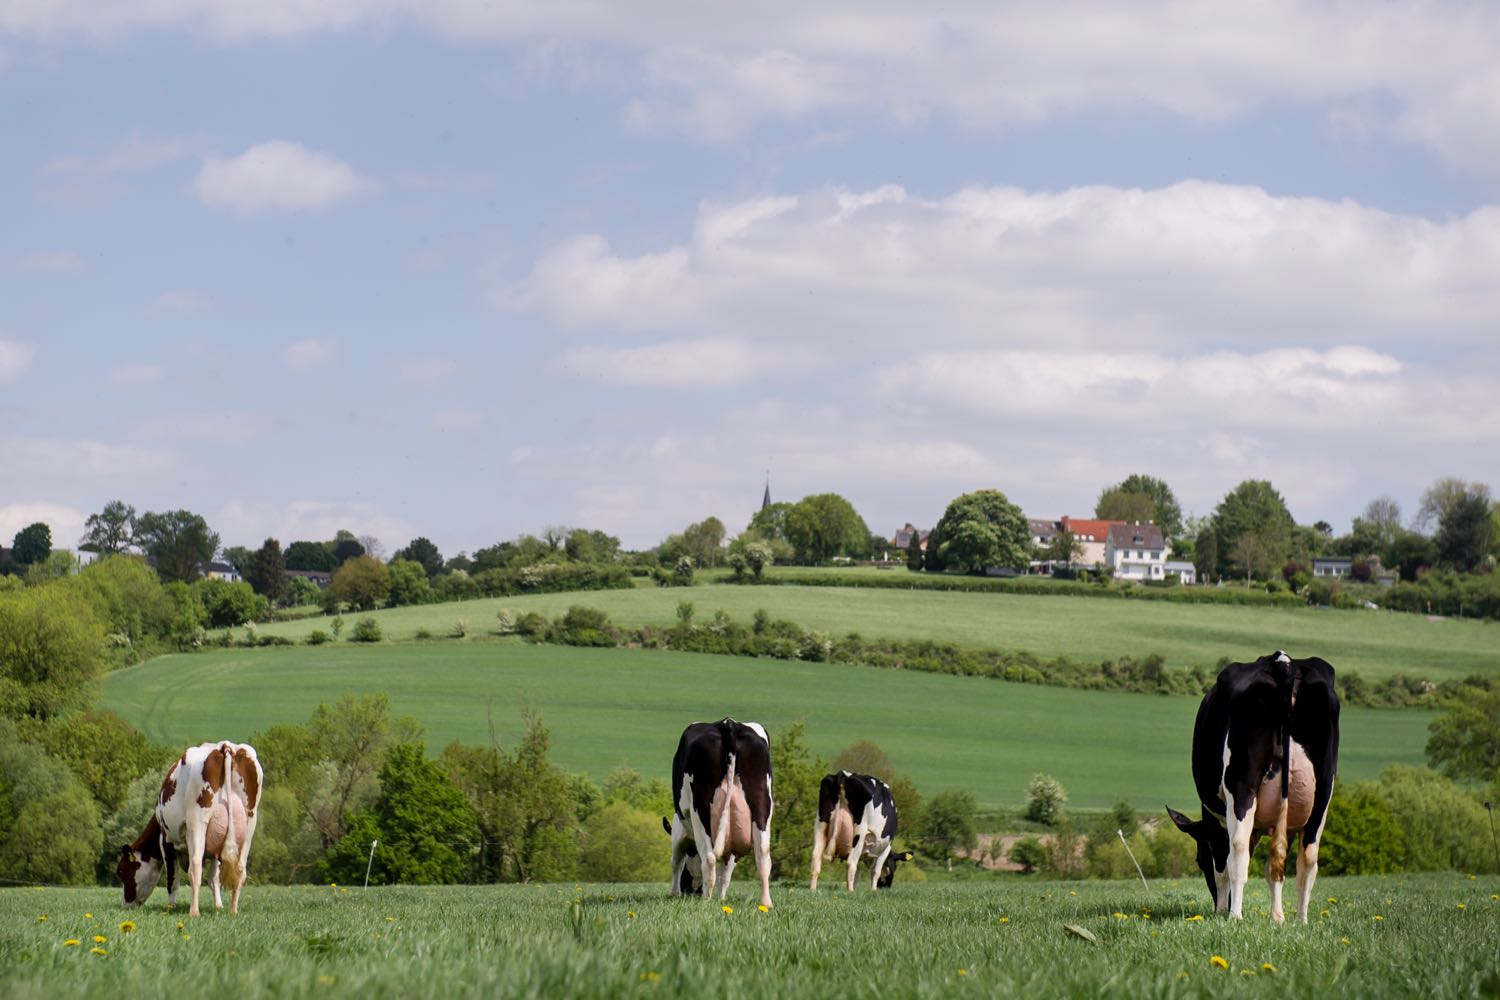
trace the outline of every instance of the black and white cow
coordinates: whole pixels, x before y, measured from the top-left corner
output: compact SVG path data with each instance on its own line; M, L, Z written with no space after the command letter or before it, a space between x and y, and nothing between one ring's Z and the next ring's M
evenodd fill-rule
M873 777L844 770L824 777L821 782L811 865L811 889L816 891L823 862L838 859L848 862L847 888L853 892L860 858L867 855L872 859L871 889L891 887L897 860L910 860L910 855L893 855L893 843L898 827L897 809L889 788L884 782Z
M721 900L727 892L735 864L741 857L754 856L761 882L761 905L770 907L770 823L773 807L770 750L766 732L758 723L740 723L729 717L715 722L690 724L683 732L673 762L672 787L675 812L669 829L672 848L672 896L692 889L694 881L691 869L696 863L704 897L711 898L717 884Z
M1340 704L1334 688L1334 668L1321 658L1293 659L1280 650L1253 663L1226 665L1202 702L1195 721L1191 767L1204 812L1197 822L1167 807L1177 826L1198 841L1197 860L1219 911L1241 918L1250 853L1262 832L1273 838L1267 877L1272 892L1272 920L1284 921L1281 897L1289 833L1301 833L1297 872L1298 898L1297 920L1305 923L1318 857L1318 846L1334 784L1338 753Z

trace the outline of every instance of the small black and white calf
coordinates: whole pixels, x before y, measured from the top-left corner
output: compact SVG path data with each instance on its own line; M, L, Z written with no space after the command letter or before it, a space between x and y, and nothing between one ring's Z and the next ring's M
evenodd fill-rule
M1202 806L1202 818L1196 822L1168 807L1169 814L1178 827L1198 841L1197 858L1218 911L1242 918L1250 852L1262 834L1272 837L1270 860L1266 872L1272 895L1271 917L1283 922L1282 893L1289 834L1301 833L1297 866L1298 920L1305 923L1318 860L1318 847L1334 785L1338 754L1340 705L1335 691L1333 667L1320 658L1295 659L1279 650L1252 663L1227 664L1201 703L1194 727L1191 769Z
M872 858L871 889L891 887L897 861L910 860L911 854L893 854L893 844L898 828L897 809L889 787L879 779L845 770L825 776L821 782L811 865L811 889L816 891L823 861L848 860L847 889L853 892L860 858L866 856Z
M729 717L712 723L702 722L689 725L682 734L673 762L672 783L674 814L668 830L671 836L672 896L693 890L700 881L704 898L711 898L717 884L721 900L727 892L737 860L753 855L761 883L760 904L770 908L770 823L773 807L770 750L766 731L757 723L740 723Z

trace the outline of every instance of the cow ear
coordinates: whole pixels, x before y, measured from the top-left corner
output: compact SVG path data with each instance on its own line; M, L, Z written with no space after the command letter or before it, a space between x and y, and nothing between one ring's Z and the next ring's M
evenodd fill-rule
M1195 826L1196 822L1179 812L1168 806L1166 808L1169 815L1177 827L1185 833L1192 834Z
M664 831L670 834L671 832L671 826L669 822L667 817L663 816L662 819L662 824Z

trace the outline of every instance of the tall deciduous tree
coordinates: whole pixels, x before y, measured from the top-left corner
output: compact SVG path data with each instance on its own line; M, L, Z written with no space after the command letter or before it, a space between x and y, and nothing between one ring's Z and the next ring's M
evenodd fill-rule
M419 536L411 541L405 548L397 551L394 559L410 561L421 565L429 580L443 570L443 558L436 545L424 536Z
M725 525L716 517L710 516L702 521L689 525L682 533L683 554L691 558L696 566L707 568L716 566L724 559L723 543L725 535Z
M349 560L366 554L365 546L350 532L342 529L337 532L332 544L331 549L336 564L341 566Z
M1500 781L1500 686L1492 681L1483 684L1464 685L1461 695L1448 701L1445 711L1429 724L1430 737L1426 745L1426 753L1433 765L1451 778L1493 784Z
M1220 572L1269 572L1264 567L1278 567L1285 562L1294 522L1281 496L1267 480L1245 480L1224 497L1213 513L1213 524L1217 543ZM1244 554L1256 556L1256 568L1248 567L1237 558L1236 554L1241 538L1248 535L1253 537L1253 542L1241 550Z
M104 634L87 606L56 584L0 595L0 714L45 720L91 703L103 669Z
M1439 560L1461 571L1472 571L1483 561L1490 548L1492 527L1489 490L1485 484L1472 483L1458 496L1451 499L1441 514L1434 540Z
M25 566L43 563L47 560L51 552L52 543L50 527L42 522L34 522L19 531L14 537L12 545L12 556L18 564Z
M1096 517L1132 521L1153 521L1159 526L1168 540L1181 536L1184 529L1181 507L1167 483L1154 477L1142 474L1132 474L1120 483L1102 490L1096 509ZM1143 497L1149 501L1149 507L1140 501Z
M1444 515L1452 505L1463 498L1469 491L1469 487L1464 480L1454 477L1440 477L1424 491L1420 500L1419 507L1412 524L1417 530L1426 531L1439 523Z
M360 555L351 558L340 566L333 577L330 590L336 599L353 605L362 610L372 609L390 597L390 576L388 566L371 557Z
M910 571L917 572L923 569L925 557L922 544L923 540L921 530L914 527L909 540L906 553L906 566Z
M786 519L794 505L787 502L777 502L764 507L753 516L746 531L752 532L762 539L789 541L786 531Z
M971 573L981 573L989 567L1007 567L1023 571L1028 564L1031 548L1031 536L1027 520L1019 508L998 490L986 489L963 494L950 503L928 539L928 553L930 562L936 548L936 568L956 567Z
M1374 538L1374 547L1364 554L1385 553L1395 540L1401 529L1401 517L1402 511L1400 503L1390 495L1383 495L1370 501L1366 506L1360 520L1367 524Z
M89 515L85 523L86 531L79 545L80 550L95 552L101 557L128 552L133 540L135 531L135 508L118 500L114 500L107 503L101 512Z
M338 568L338 563L329 547L319 542L301 540L290 543L285 552L286 567L291 570L304 571L331 572Z
M798 562L809 565L819 565L837 556L860 558L868 555L870 533L866 524L849 501L835 492L806 496L787 512L785 526L786 539L796 548Z
M264 596L273 603L280 602L286 594L286 563L278 539L267 538L261 547L250 557L248 566L242 569L245 578L256 592Z
M140 516L136 523L136 543L154 560L157 571L164 581L192 582L200 576L200 566L212 559L219 546L219 535L211 530L203 517L186 510L148 512Z

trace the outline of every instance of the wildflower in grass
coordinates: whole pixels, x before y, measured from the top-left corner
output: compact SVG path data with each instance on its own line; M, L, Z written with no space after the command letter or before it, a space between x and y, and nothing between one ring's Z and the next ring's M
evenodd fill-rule
M1010 919L1008 916L1002 916L997 919L1000 924L1008 924Z
M1128 919L1127 915L1120 911L1115 911L1112 915L1117 919L1124 920Z
M1209 961L1211 966L1224 970L1229 969L1229 964L1226 959L1218 955L1213 955Z
M968 970L965 968L961 968L957 970L958 976L965 976L968 974Z
M1332 904L1336 904L1338 901L1336 897L1328 897L1328 903Z
M722 906L722 912L728 915L733 913L733 909L730 905L726 905Z
M1277 972L1276 966L1268 962L1266 963L1262 963L1261 969L1266 972L1271 973Z
M191 940L191 935L186 934L184 933L181 938L184 942L185 941Z
M387 915L384 919L388 922L396 922L396 917Z
M637 915L635 911L627 911L627 919L635 919Z
M1383 921L1383 915L1377 914L1373 916L1373 921Z
M96 947L91 948L91 954L102 956L107 956L108 954L107 950L96 946Z
M64 947L76 947L81 945L81 941L78 939L69 939L64 942Z
M1326 909L1322 909L1319 914L1320 916L1325 918L1330 916L1330 911Z
M1493 901L1500 901L1500 894L1493 894L1489 897Z
M318 983L326 985L330 985L336 982L336 977L329 975L320 975L318 978Z
M133 932L137 929L136 923L129 920L121 922L118 926L120 931L127 934Z
M179 931L183 931L185 927L184 921L179 920L176 925L176 929Z
M106 937L102 935L96 935L91 939L97 944L101 944L107 941Z
M1206 918L1201 914L1195 914L1184 919L1187 922L1201 922Z
M642 981L653 982L659 980L660 974L655 971L648 971L643 973L638 977Z
M1346 937L1342 937L1340 940L1341 943L1346 945L1351 943L1350 938Z
M43 914L39 915L37 919L39 923L45 923L48 919L47 915Z
M83 915L88 919L92 919L93 918L93 914L91 912L87 912Z
M770 907L764 904L759 904L757 908L759 912L764 913L769 913Z
M1458 903L1456 907L1460 910L1466 910L1466 903Z

